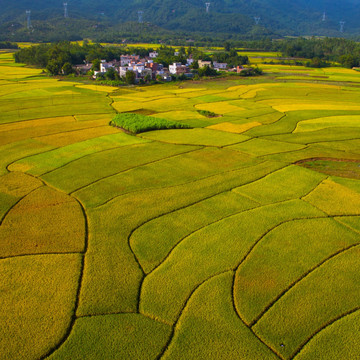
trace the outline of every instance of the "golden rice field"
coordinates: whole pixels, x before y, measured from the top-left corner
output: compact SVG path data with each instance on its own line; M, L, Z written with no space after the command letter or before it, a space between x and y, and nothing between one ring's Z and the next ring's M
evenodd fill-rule
M199 82L192 81L141 87L104 87L48 78L38 70L15 65L10 53L0 52L0 358L26 360L122 359L327 360L360 359L360 73L339 68L313 69L278 65L264 65L265 75L259 78L230 77ZM156 130L133 136L108 125L112 117L120 112L132 112L189 124L193 129ZM197 110L213 111L218 117L206 118Z

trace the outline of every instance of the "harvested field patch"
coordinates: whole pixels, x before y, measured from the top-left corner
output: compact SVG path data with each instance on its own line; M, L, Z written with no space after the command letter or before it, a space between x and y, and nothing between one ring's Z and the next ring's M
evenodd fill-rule
M298 164L304 167L326 174L333 176L337 176L354 179L360 179L360 161L355 160L337 159L324 159L318 158L320 159L309 159L304 161L300 161Z

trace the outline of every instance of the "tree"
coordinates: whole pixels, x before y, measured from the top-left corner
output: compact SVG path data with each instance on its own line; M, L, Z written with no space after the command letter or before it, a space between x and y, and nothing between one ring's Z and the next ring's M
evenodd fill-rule
M199 65L198 61L194 61L191 65L190 67L193 69L199 69Z
M135 84L136 76L136 74L132 71L127 71L125 77L125 82L128 84Z
M119 76L115 69L112 67L110 67L105 74L106 79L111 80L118 80L119 78Z
M72 73L73 73L74 70L73 69L72 65L68 62L66 62L62 67L62 72L64 75L68 75Z
M144 77L144 81L147 83L149 83L151 81L151 77L150 74L148 74Z
M226 41L224 44L224 50L228 52L231 50L231 46L230 42Z
M92 63L92 67L91 69L95 71L99 71L100 69L100 65L101 63L99 59L94 59Z
M59 74L61 71L62 67L62 63L59 61L55 59L50 59L52 60L49 60L47 65L46 68L48 72L52 75L59 75Z
M217 75L217 71L213 69L206 65L207 66L205 66L198 71L199 75L199 76L203 77L201 76L215 76Z

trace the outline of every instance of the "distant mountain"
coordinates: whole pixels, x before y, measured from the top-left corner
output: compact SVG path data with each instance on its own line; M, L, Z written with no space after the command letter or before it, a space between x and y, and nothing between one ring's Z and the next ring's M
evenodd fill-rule
M360 26L358 20L360 13L360 2L356 0L319 0L315 1L307 0L290 1L286 0L210 0L209 13L206 12L206 0L132 0L113 0L108 2L92 0L65 0L68 4L68 13L70 18L77 19L86 19L108 24L116 24L131 21L138 21L138 12L142 11L142 20L169 30L196 31L206 33L240 33L244 34L268 31L283 35L321 35L340 36L340 21L344 21L344 34L360 34ZM31 16L33 20L44 21L63 17L64 10L62 0L17 0L16 4L9 1L2 5L2 11L0 17L1 23L14 22L18 24L26 24L25 10L32 10ZM258 18L258 27L255 23L254 17Z

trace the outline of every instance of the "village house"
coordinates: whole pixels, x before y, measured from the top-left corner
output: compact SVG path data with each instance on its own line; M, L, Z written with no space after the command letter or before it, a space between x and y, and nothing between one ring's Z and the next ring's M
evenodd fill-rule
M188 66L184 65L183 65L180 63L174 63L171 65L169 65L169 71L171 74L178 75L184 74L188 72L189 72L189 70Z
M191 66L194 62L195 60L194 59L190 57L191 58L189 58L185 61L188 63L185 63L189 66Z
M217 70L218 71L222 70L226 70L227 69L227 65L229 64L225 63L219 63L215 61L213 63L213 68Z
M75 70L76 73L79 74L84 75L88 73L92 68L92 63L85 63L87 64L76 65L74 66Z
M209 61L198 60L199 68L202 68L206 66L211 67L212 67L212 63L213 62Z
M100 65L100 71L101 73L105 73L107 72L109 68L114 68L114 65L111 63L101 62Z
M150 58L154 58L158 57L159 53L158 55L158 52L154 51L152 52L150 52L149 55Z
M240 65L241 66L237 66L236 68L236 72L239 73L245 69Z

